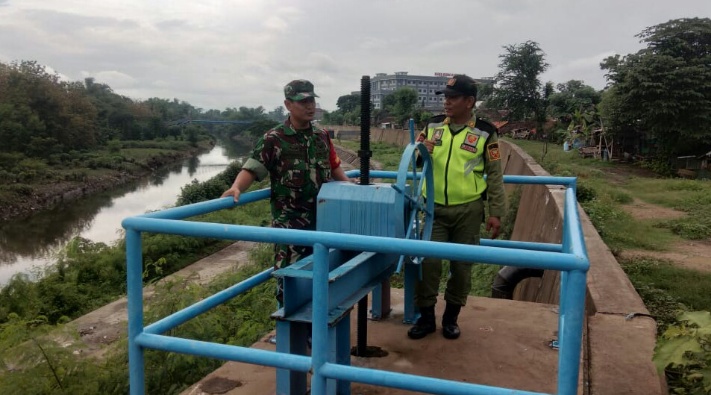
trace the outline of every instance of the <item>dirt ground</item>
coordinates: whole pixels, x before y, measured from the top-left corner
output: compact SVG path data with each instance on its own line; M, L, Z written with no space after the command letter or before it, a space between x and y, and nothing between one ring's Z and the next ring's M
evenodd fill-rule
M647 257L668 260L674 264L684 268L706 272L711 272L711 239L704 240L683 240L675 243L670 246L668 251L625 250L620 253L620 257L630 259L628 258ZM662 220L682 218L686 216L684 212L648 203L635 198L633 203L623 206L624 210L637 220ZM619 170L613 177L613 179L619 179L624 176Z

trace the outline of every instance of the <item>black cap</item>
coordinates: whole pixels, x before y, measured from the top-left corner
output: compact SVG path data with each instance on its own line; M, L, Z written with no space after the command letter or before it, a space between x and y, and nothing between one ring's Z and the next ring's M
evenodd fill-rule
M438 95L443 94L446 96L457 96L461 95L468 96L472 96L476 98L477 94L477 90L476 83L471 77L464 75L453 75L447 82L444 90L435 92Z

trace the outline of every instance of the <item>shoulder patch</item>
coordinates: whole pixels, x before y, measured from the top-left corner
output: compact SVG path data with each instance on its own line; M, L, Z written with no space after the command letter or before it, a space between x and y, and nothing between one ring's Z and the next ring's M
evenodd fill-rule
M487 151L489 158L491 161L495 161L500 160L500 154L498 142L494 142L487 145Z
M478 117L476 119L476 128L481 129L479 130L485 131L491 134L496 133L498 133L498 129L491 123L490 122Z

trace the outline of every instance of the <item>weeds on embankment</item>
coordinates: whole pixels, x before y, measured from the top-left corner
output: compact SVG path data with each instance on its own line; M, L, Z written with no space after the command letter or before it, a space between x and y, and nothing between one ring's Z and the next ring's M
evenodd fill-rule
M621 253L626 250L664 251L685 240L703 240L711 237L711 182L657 177L626 165L618 165L593 159L581 159L575 151L565 152L561 147L553 145L544 150L544 143L516 140L517 144L536 160L552 175L578 177L578 199L600 235L613 252L657 323L658 336L654 359L658 368L664 372L670 393L679 394L711 394L711 317L711 273L681 268L666 260L641 256L621 259ZM671 218L656 217L636 218L629 214L624 205L637 201L668 208L685 213Z

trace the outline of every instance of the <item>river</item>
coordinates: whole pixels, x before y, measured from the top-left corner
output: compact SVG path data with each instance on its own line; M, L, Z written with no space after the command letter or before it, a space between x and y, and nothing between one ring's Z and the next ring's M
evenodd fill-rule
M204 181L220 173L233 161L246 155L251 147L233 146L221 142L208 152L160 170L148 177L114 189L62 204L52 209L38 213L31 217L19 220L10 221L0 224L0 287L6 284L14 274L25 273L35 280L47 266L56 262L56 257L71 239L78 236L97 242L110 244L121 238L122 233L121 222L126 217L173 206L181 192L181 188L193 180Z

